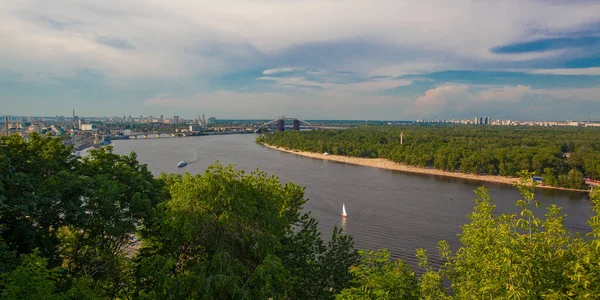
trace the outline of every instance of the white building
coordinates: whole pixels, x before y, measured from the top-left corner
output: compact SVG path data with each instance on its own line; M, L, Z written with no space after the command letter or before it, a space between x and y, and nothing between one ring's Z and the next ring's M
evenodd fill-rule
M98 129L96 124L81 124L81 126L80 130L85 131L89 131L96 132Z

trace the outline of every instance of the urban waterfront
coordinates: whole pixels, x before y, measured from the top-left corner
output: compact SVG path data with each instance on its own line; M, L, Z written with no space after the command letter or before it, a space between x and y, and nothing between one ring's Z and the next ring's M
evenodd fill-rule
M345 233L354 236L356 247L371 249L386 248L396 257L401 258L416 267L415 248L428 248L433 265L439 265L435 249L437 241L446 239L455 247L459 244L456 234L460 232L460 226L468 222L468 215L473 207L474 190L483 183L451 178L403 173L303 157L270 149L255 143L256 135L224 135L183 138L113 141L115 153L125 154L135 151L140 161L146 164L155 175L165 172L199 174L217 160L223 164L234 163L238 168L248 171L259 169L280 178L283 182L292 181L306 187L305 197L309 199L305 206L319 222L319 226L325 240L329 237L334 226L342 227ZM553 204L563 207L563 213L568 214L564 224L571 231L588 232L586 222L592 215L587 194L552 190L537 190L537 199L545 206ZM514 202L520 198L517 190L509 185L485 184L489 188L498 212L518 212ZM344 202L349 216L345 221L340 214ZM190 164L183 168L175 167L180 160L187 160ZM538 217L542 217L544 209L536 210Z

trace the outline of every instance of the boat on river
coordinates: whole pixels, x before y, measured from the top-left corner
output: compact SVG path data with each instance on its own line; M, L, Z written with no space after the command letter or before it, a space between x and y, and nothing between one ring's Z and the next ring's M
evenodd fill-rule
M183 167L187 165L188 163L186 161L182 161L178 163L177 166L178 167Z
M347 216L346 210L345 208L345 204L343 204L342 209L342 217L346 218Z

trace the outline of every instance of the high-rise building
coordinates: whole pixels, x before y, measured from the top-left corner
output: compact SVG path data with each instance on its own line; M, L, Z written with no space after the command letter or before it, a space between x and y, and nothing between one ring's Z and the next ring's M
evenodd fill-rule
M478 124L481 125L483 124L483 118L481 117L479 117L479 121Z
M283 119L279 119L277 123L277 125L278 131L282 132L285 131L285 120Z
M178 117L177 115L173 117L173 124L179 124L179 115Z
M294 119L293 122L293 130L300 130L300 121L296 119Z
M208 120L208 124L216 124L216 118L214 117L210 117Z

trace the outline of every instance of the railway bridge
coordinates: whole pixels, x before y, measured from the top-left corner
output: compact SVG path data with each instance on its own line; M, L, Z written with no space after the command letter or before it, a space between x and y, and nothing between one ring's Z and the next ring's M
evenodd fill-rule
M321 129L317 126L313 125L308 122L298 118L280 116L280 117L270 121L263 124L255 130L255 133L262 133L271 130L282 131L286 131L286 121L292 121L291 130L300 130L302 127L312 129Z

